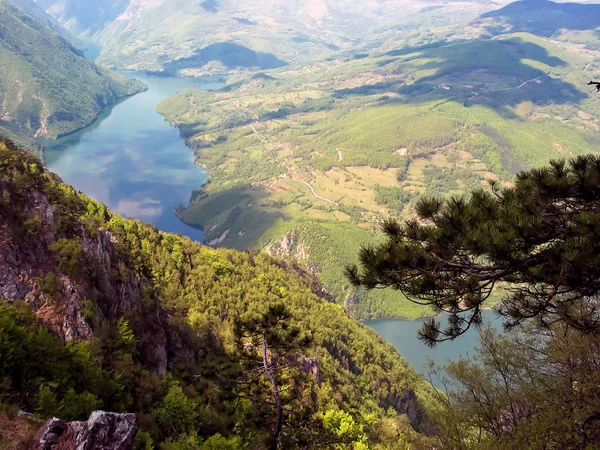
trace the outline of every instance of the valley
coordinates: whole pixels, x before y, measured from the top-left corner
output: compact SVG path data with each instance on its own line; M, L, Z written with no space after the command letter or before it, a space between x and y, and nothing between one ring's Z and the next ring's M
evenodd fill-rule
M121 213L152 222L163 229L183 233L208 244L244 250L264 250L276 256L293 259L319 276L329 296L357 319L396 317L415 319L433 314L431 310L397 298L397 292L356 290L345 279L344 268L355 261L361 245L378 243L380 223L387 217L412 218L415 203L424 196L450 197L477 188L489 188L489 180L508 186L514 174L526 168L540 166L551 159L595 152L600 141L597 104L585 83L600 71L596 49L577 43L573 33L586 31L574 25L571 31L553 26L561 19L572 25L578 14L587 14L586 30L595 24L595 8L536 1L502 8L485 3L427 6L412 2L407 16L396 15L408 5L394 1L359 18L351 6L341 15L324 1L305 9L290 3L274 7L273 15L298 13L307 34L314 35L317 24L327 31L320 38L337 40L336 49L314 50L325 41L295 39L293 46L285 39L267 38L277 49L255 43L250 29L280 33L277 23L264 27L259 6L250 3L242 11L225 2L187 6L182 3L87 5L67 1L30 3L28 7L45 9L56 27L65 26L74 38L103 47L97 62L124 68L162 72L166 86L172 82L178 87L160 97L151 93L126 101L91 127L55 142L45 141L50 166L69 181ZM144 111L143 121L162 129L154 114L154 106L183 136L210 177L195 168L179 166L190 162L177 137L170 138L183 159L166 157L163 142L146 128L127 121L138 111ZM226 87L214 92L195 90L177 75L202 75L228 73ZM40 144L31 140L32 132L16 134L14 126L3 133L39 153ZM344 42L343 34L362 29L361 21L370 18L380 25L376 35L365 29ZM191 19L183 22L177 37L160 30L184 14ZM220 37L193 32L199 24L221 30ZM169 35L174 51L149 41ZM294 45L302 45L304 60L289 58ZM537 19L526 24L514 19L525 11ZM149 21L158 26L152 35L145 35ZM191 39L179 41L192 35L210 39L201 43ZM409 25L413 13L419 20L416 26ZM135 78L148 77L140 72L129 72ZM154 89L160 85L160 77L153 80ZM517 33L509 33L512 22Z
M127 73L129 77L139 80L149 87L147 91L126 99L108 110L91 126L54 141L45 140L45 162L47 167L58 174L66 182L108 206L117 213L149 222L164 231L182 234L200 242L203 242L203 232L181 222L175 214L175 210L182 205L188 204L191 192L203 184L207 176L201 168L194 164L192 152L185 145L177 130L170 126L155 110L155 106L163 100L185 88L208 89L218 89L223 85L216 79L193 79L160 77L136 73Z
M348 0L201 0L0 0L0 449L179 450L398 450L512 450L516 448L597 448L600 437L600 344L600 98L591 80L600 80L600 5L530 0L395 0L356 2Z
M486 41L473 41L388 51L380 55L343 58L293 69L280 69L248 78L230 77L228 89L214 93L183 91L159 105L157 110L178 127L211 175L210 182L193 195L191 205L180 214L184 222L204 228L207 243L240 249L263 249L275 255L294 259L319 275L331 296L357 318L396 317L417 318L432 312L399 299L397 293L384 291L359 292L350 287L344 276L344 266L355 260L361 245L379 240L379 225L385 217L413 218L415 203L423 196L450 196L488 186L488 179L506 185L517 171L541 165L551 159L596 152L599 140L596 103L586 88L586 79L595 77L600 67L592 56L572 53L568 44L554 43L522 32Z

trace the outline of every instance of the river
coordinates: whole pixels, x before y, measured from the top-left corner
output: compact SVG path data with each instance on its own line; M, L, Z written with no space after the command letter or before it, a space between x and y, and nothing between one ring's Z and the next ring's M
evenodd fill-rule
M422 325L422 321L411 321L399 319L380 319L363 322L364 324L376 331L388 342L395 346L402 355L416 371L425 374L427 373L426 365L428 357L438 365L442 365L451 360L455 360L472 352L479 343L479 335L477 330L471 329L464 335L453 341L449 341L438 344L435 348L431 348L420 342L417 338L417 333ZM496 329L502 329L502 322L493 311L483 311L484 321L489 322ZM441 321L445 322L446 316L442 316ZM440 383L433 383L440 388Z
M181 204L187 205L192 191L198 189L208 176L201 167L194 164L193 152L186 146L177 129L173 127L155 111L156 106L166 98L184 89L211 90L221 88L223 84L215 79L170 77L133 73L128 73L132 78L136 78L149 85L149 90L126 99L105 111L94 124L58 140L43 142L46 146L45 158L47 166L65 181L95 199L107 205L116 213L152 223L162 230L181 234L202 242L204 232L188 226L179 220L173 211ZM384 339L393 344L416 370L425 372L424 366L428 357L438 364L443 364L449 359L455 359L473 349L478 344L478 334L474 330L455 341L441 344L434 349L425 346L415 338L422 322L396 319L367 320L366 325L378 332ZM500 323L490 311L484 315L498 327Z
M178 219L174 212L179 204L188 205L192 191L200 188L208 176L201 167L194 164L193 152L186 146L177 129L173 127L155 111L156 106L166 98L184 89L210 90L219 89L224 84L212 78L198 78L168 77L135 73L126 73L131 77L141 80L150 87L147 91L125 99L112 108L107 108L94 124L56 141L44 142L46 148L45 157L46 165L66 182L98 201L107 204L113 212L151 223L164 231L178 233L202 242L203 232L185 224Z

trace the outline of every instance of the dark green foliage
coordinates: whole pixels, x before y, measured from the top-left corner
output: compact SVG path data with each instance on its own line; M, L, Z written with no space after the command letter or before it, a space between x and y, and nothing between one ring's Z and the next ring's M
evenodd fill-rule
M443 449L452 450L486 450L491 448L501 450L554 448L559 449L599 449L600 429L598 410L600 399L600 370L597 363L600 353L600 343L598 336L586 335L563 326L554 326L549 329L529 326L509 335L503 335L490 329L482 330L480 347L475 355L447 364L444 371L434 368L432 375L440 377L449 389L449 397L435 418Z
M53 243L48 248L54 253L58 266L62 272L71 276L77 276L82 263L83 251L80 242L76 239L67 239L63 238Z
M406 190L401 187L393 187L375 186L376 194L375 199L377 203L388 206L394 212L399 215L405 207L415 196L413 192Z
M197 411L198 407L197 403L184 394L183 390L177 383L173 383L169 389L167 394L157 406L151 411L151 415L155 418L159 426L167 430L172 430L177 434L186 434L192 431L197 424L198 415Z
M263 314L255 314L236 319L234 329L237 349L243 362L244 371L239 382L249 386L255 386L255 392L244 389L239 390L239 395L252 401L255 407L265 410L260 415L266 423L261 426L272 430L265 446L273 450L277 450L281 444L282 436L294 435L296 440L301 440L303 445L308 445L310 436L302 433L315 428L315 424L305 423L310 421L310 414L316 412L313 408L308 408L297 400L302 397L302 391L312 384L302 369L300 352L308 350L311 339L309 334L303 333L298 326L290 326L291 317L284 304L274 304ZM285 288L275 286L265 280L270 289L275 288L282 298L288 296ZM260 401L261 388L269 393L269 402Z
M57 297L60 292L60 286L61 286L59 277L53 272L48 272L38 283L40 291L44 293L51 300Z
M35 315L17 305L0 310L0 375L3 401L37 413L83 418L90 408L137 412L142 432L136 448L145 448L151 442L169 449L212 448L225 441L231 448L259 448L269 440L273 414L272 393L267 376L245 377L245 372L256 360L257 354L240 345L240 340L250 342L249 332L264 330L269 343L268 361L278 361L276 383L281 390L286 448L299 447L297 439L325 447L339 441L322 423L328 410L346 411L356 423L364 424L372 446L401 444L422 439L401 416L389 409L389 402L409 390L417 391L419 410L427 401L431 392L394 349L369 330L347 317L341 308L314 294L315 279L298 267L263 254L211 249L179 236L163 233L150 225L116 216L91 199L67 186L25 154L0 146L0 188L10 196L10 203L0 211L0 232L9 239L15 229L32 215L32 199L45 198L55 209L54 223L43 223L44 231L52 232L57 240L49 244L40 236L27 236L15 248L30 252L32 248L48 256L43 267L37 267L36 278L54 283L51 273L59 273L81 289L85 299L79 305L84 320L93 328L94 336L89 342L61 343L35 320ZM85 244L101 234L111 242L110 267L103 258L93 258ZM127 300L133 308L124 316L116 299L120 288L140 288ZM155 350L164 344L169 366L165 375L157 375ZM59 314L65 300L58 291L47 314ZM378 432L389 419L395 422L403 434ZM98 275L110 269L110 283L103 283ZM275 348L285 342L290 348ZM312 362L305 368L299 361ZM70 264L76 257L79 267ZM302 336L312 336L310 343Z
M4 301L0 305L0 378L2 382L0 388L0 400L4 402L16 403L29 410L36 410L43 418L59 414L67 420L85 420L91 411L102 406L108 407L119 401L118 389L115 389L115 381L110 374L99 367L89 350L89 343L72 343L66 346L62 345L59 340L37 322L26 304L18 307L11 307Z
M398 163L398 168L396 172L396 177L397 181L402 182L406 180L407 175L409 167L411 161L409 157L405 157L407 158L400 159Z
M453 198L447 201L423 198L415 208L422 221L411 220L401 224L391 219L382 226L388 240L379 246L363 248L360 255L362 270L351 266L347 272L353 283L367 287L391 286L414 300L450 314L449 327L443 331L433 318L425 324L420 336L429 343L455 338L481 321L481 308L496 286L501 285L506 294L498 309L511 327L533 317L543 327L559 321L585 332L597 332L600 326L599 307L595 299L600 287L600 157L588 156L566 161L553 161L548 167L518 174L514 188L489 192L478 190L472 192L470 198Z

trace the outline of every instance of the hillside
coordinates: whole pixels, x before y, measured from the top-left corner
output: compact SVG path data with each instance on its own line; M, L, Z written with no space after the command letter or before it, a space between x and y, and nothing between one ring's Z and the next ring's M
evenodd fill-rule
M578 54L564 44L555 44L528 34L513 34L486 41L440 42L418 48L402 48L375 56L362 55L260 74L249 79L231 78L229 88L220 93L183 92L162 103L157 110L179 128L211 175L210 183L194 195L190 207L179 212L184 222L204 228L208 244L243 249L265 249L276 255L293 258L318 275L334 299L360 318L388 316L419 317L431 311L398 300L395 292L353 290L343 275L344 265L355 260L360 244L377 242L380 221L387 216L412 217L415 200L424 195L449 196L487 185L486 179L508 180L522 168L539 166L556 157L596 152L600 141L597 101L590 97L586 82L600 71L595 55Z
M526 32L546 37L556 36L568 30L593 30L600 26L600 5L596 4L568 3L556 3L549 0L525 0L512 3L500 9L482 14L479 24L487 26L489 33L500 34L507 32ZM473 24L478 24L477 20Z
M4 0L0 0L0 89L0 126L16 134L31 137L56 138L88 125L93 122L103 108L126 96L139 92L146 87L141 83L101 68L83 57L82 53L57 34Z
M66 39L72 42L77 40L59 24L57 20L44 11L34 0L6 0L9 2L21 9L21 10L41 24L56 32Z
M468 24L455 36L458 38L466 36L472 37L477 36L487 38L509 32L525 32L563 42L580 45L591 50L598 50L600 46L598 38L598 29L600 25L600 5L595 3L557 3L547 0L524 0L515 2L497 10L484 13L481 17Z
M9 302L0 304L1 397L4 411L16 406L44 418L57 415L66 420L85 419L92 409L136 412L141 428L136 448L148 448L149 443L188 442L202 448L263 448L275 421L269 378L259 368L260 341L245 338L244 332L268 323L264 336L271 345L267 352L276 382L281 384L284 417L281 439L282 448L330 448L335 442L354 448L390 449L421 446L427 440L414 430L425 430L427 410L434 405L430 390L394 349L370 330L348 317L341 308L325 299L315 278L298 266L260 253L242 253L232 250L214 250L182 237L163 233L149 225L119 217L45 171L36 159L15 149L8 141L0 144L0 296ZM278 337L285 338L285 347L276 347ZM272 316L280 320L262 322Z
M226 72L233 69L267 69L286 64L302 63L328 57L340 51L352 50L358 47L380 41L386 36L398 36L415 31L460 24L496 7L497 3L486 0L471 0L466 2L393 0L382 2L356 2L348 0L322 0L300 1L278 0L266 3L262 1L207 0L198 2L179 0L96 2L86 2L78 0L38 0L39 4L70 30L92 39L103 48L98 62L123 69L177 72L182 70L187 74Z

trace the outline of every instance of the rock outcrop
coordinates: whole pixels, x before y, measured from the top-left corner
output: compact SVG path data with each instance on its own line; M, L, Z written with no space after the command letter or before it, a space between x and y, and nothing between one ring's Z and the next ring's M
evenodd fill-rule
M101 411L94 411L86 422L68 422L55 418L49 420L40 431L35 450L64 450L68 449L77 450L131 450L133 442L138 429L135 414L120 414Z
M424 423L426 418L419 404L415 391L411 389L407 389L403 391L398 391L390 394L381 400L379 406L385 409L392 408L399 414L406 414L411 425L415 430L419 431Z
M78 268L79 274L67 273L61 270L51 246L66 235L60 231L61 215L60 209L43 190L31 189L19 198L20 214L25 220L23 228L34 227L35 233L16 229L15 220L0 211L0 299L13 303L18 300L27 302L46 327L62 341L87 340L94 336L94 322L98 325L115 322L120 316L139 314L143 293L151 284L146 277L136 277L132 270L122 270L129 265L122 253L118 238L102 228L90 233L81 220L69 229L69 238L78 242L81 252ZM162 374L167 370L168 360L166 314L156 301L153 311L146 311L148 320L147 328L140 340L140 348L148 357L146 361L155 373ZM0 178L0 192L5 193L15 192L15 187ZM50 293L45 280L49 273L54 276ZM95 304L96 320L90 317L89 302Z

